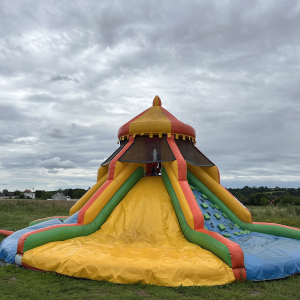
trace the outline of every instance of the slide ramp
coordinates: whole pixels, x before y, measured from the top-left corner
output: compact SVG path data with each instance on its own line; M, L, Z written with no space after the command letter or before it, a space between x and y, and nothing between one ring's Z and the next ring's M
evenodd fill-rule
M0 243L0 259L7 263L15 263L20 264L22 255L27 251L31 249L53 241L60 241L69 239L75 237L88 235L98 230L112 211L111 205L106 205L110 200L113 203L118 203L138 180L143 176L143 169L138 165L131 165L124 169L119 175L117 179L106 181L103 185L99 180L96 185L85 194L85 201L79 206L75 204L72 208L77 208L73 212L70 217L52 217L34 221L26 228L16 231L6 238ZM89 218L86 220L86 212L90 212ZM81 205L83 205L81 209L77 210ZM103 210L104 205L107 209Z
M261 233L241 229L239 225L231 220L221 209L218 205L214 203L203 193L197 187L190 185L197 202L204 216L204 223L205 229L218 233L238 244L241 248L244 254L244 263L248 280L257 281L274 279L286 277L300 272L300 240Z
M87 236L78 237L63 241L54 242L26 251L23 257L23 262L35 268L71 276L110 281L117 283L127 283L131 284L136 282L166 286L191 285L219 285L235 281L232 269L220 259L210 252L198 246L187 241L182 232L171 201L165 186L161 177L142 177L133 187L116 207L99 230Z

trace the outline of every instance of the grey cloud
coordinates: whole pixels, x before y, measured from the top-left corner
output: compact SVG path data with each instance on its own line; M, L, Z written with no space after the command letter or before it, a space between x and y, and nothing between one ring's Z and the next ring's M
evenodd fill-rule
M48 173L51 174L55 174L59 173L59 170L55 169L52 169L48 170Z
M26 100L36 102L54 102L58 100L57 97L54 96L50 94L42 93L40 94L34 94L27 97Z
M51 82L64 81L71 81L76 83L80 83L80 82L77 78L73 78L66 76L59 75L52 77L47 81Z
M50 136L54 138L62 139L66 138L70 138L69 137L76 132L77 126L76 124L72 123L70 127L71 128L59 128L55 127L50 130L49 135Z
M68 138L69 136L68 134L64 133L62 129L58 128L53 128L49 133L50 136L56 138L62 139L63 138Z
M19 111L19 110L12 106L6 105L0 105L0 120L4 121L21 120L19 121L23 120L23 116Z

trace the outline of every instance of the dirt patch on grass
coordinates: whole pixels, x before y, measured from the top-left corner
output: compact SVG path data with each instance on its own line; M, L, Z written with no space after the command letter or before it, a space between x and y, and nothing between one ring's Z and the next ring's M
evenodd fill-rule
M250 294L252 296L258 296L262 295L262 292L256 291L251 291Z
M108 293L98 292L98 294L97 292L98 296L102 297L108 295Z
M136 292L136 294L143 297L147 297L149 295L143 290Z
M3 279L3 281L8 282L12 282L17 280L19 279L15 277L11 277L7 279Z
M187 296L183 293L179 293L177 294L183 297L185 297Z

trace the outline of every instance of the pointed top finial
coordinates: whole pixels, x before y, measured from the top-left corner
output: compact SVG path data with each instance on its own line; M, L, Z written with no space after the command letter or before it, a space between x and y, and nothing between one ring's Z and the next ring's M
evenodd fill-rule
M161 106L161 98L160 100L159 96L156 95L153 101L153 106Z

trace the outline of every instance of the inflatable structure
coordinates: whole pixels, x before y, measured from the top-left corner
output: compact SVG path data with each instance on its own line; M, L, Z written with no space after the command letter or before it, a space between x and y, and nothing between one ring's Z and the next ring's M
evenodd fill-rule
M193 128L181 122L161 106L161 99L156 96L151 107L134 118L120 128L118 134L120 146L99 168L97 182L70 210L69 216L58 216L31 222L27 228L14 232L2 232L7 235L0 245L0 259L7 263L15 263L31 269L49 271L70 276L129 284L138 282L165 286L192 285L219 285L241 280L259 281L286 277L300 272L300 230L282 225L252 222L251 213L239 201L220 185L220 177L218 169L195 145L196 134Z

